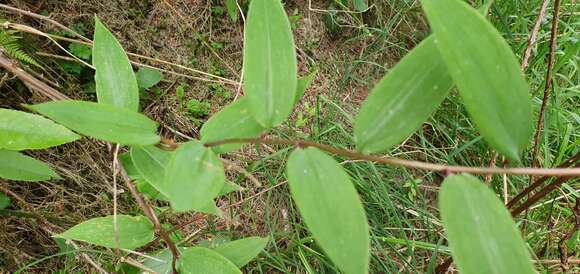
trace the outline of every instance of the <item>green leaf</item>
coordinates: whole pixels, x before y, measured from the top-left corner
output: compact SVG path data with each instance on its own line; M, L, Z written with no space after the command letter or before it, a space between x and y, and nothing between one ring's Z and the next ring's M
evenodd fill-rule
M296 92L297 82L297 69L296 56L290 24L280 0L264 0L260 1L251 1L245 31L244 60L244 86L249 102L250 110L258 122L263 126L267 128L275 126L283 122L291 113Z
M62 178L44 163L40 161L15 151L0 149L0 178L18 181L25 181L32 182L43 181L53 179L60 179Z
M121 154L119 157L125 169L130 177L136 181L136 185L141 193L147 194L153 199L168 201L167 195L161 193L167 193L167 188L164 181L167 165L171 157L171 152L160 149L154 146L137 147L132 147L130 154ZM231 181L226 181L217 196L222 196L231 192L244 189ZM213 201L207 205L200 211L213 214L220 215L221 211L216 206ZM153 181L158 183L151 183Z
M165 184L165 178L167 165L171 159L172 155L172 152L166 151L153 146L133 146L130 151L132 163L141 176L156 189L165 196L169 197L168 190Z
M53 236L54 237L82 241L101 246L112 248L116 248L135 249L148 243L154 239L154 229L152 223L146 218L142 216L117 215L117 221L118 243L116 240L113 222L113 216L99 217L91 219L82 223L78 224L64 232Z
M251 114L249 105L246 97L242 97L212 116L202 127L200 132L201 138L201 142L206 143L222 140L236 138L250 138L257 137L265 130L254 118ZM212 147L212 150L217 153L224 153L236 150L240 148L245 144L229 144Z
M178 269L180 274L241 274L242 272L231 262L218 253L210 249L199 247L194 247L190 248L187 248L181 255L178 260Z
M353 0L353 3L356 10L361 12L367 10L368 8L367 0Z
M212 151L196 141L192 141L183 144L174 152L167 166L164 183L167 188L167 195L170 200L173 209L180 212L192 210L201 210L207 207L219 193L225 182L225 175L223 165L221 161Z
M119 154L119 158L120 162L130 178L134 180L135 185L138 191L143 194L147 197L152 199L167 201L169 200L162 194L146 180L145 180L141 174L137 169L134 164L131 158L130 152L127 152Z
M224 0L224 3L226 7L228 14L233 22L237 22L239 16L239 12L236 0Z
M219 193L218 196L222 196L232 192L237 191L243 190L244 189L240 186L228 180L226 180L226 181Z
M142 114L108 105L83 101L68 101L56 101L29 106L27 107L79 133L102 140L127 145L149 145L159 143L160 137L155 134L158 124Z
M314 238L334 263L346 274L359 274L368 273L368 267L370 255L369 230L363 207L355 188L351 182L349 176L333 158L315 148L308 148L304 149L296 149L289 157L287 167L287 175L292 196L295 201L303 219Z
M79 139L80 137L66 128L51 121L41 116L19 111L7 109L0 109L0 147L11 150L42 149L60 145L66 143L72 142Z
M528 86L519 67L518 61L507 43L493 25L484 18L481 13L464 2L459 0L422 0L423 6L436 38L436 44L458 88L467 109L476 125L488 142L498 151L513 160L519 160L519 152L526 147L532 132L532 119L531 100L528 91Z
M253 237L250 237L228 242L220 245L213 249L215 251L223 256L233 263L237 267L242 267L248 263L260 253L265 247L268 242L268 238Z
M310 87L311 83L315 78L318 72L318 68L316 68L307 75L302 77L297 80L297 85L296 96L293 104L297 104L304 95L306 90Z
M446 66L441 57L434 42L434 37L429 37L404 57L374 88L363 104L355 121L354 130L357 148L364 153L387 151L413 133L434 112L444 99L453 83Z
M151 270L155 271L155 273L160 274L173 274L172 263L173 257L171 251L166 249L156 254L149 257L155 257L158 260L155 260L150 258L146 258L142 264ZM179 250L181 252L184 250L180 247ZM149 272L141 272L144 274Z
M152 87L159 83L163 78L163 74L160 71L146 67L140 67L135 76L136 76L137 83L139 88L143 89L147 89Z
M10 205L11 203L11 199L2 192L0 192L0 209L4 209Z
M139 111L139 94L137 82L132 67L126 54L120 44L106 27L102 23L95 15L95 27L93 51L93 64L95 68L95 78L97 97L99 102L130 110L135 112Z
M510 273L535 273L530 258L520 234L508 211L495 194L482 182L470 175L453 175L446 178L442 186L439 199L439 205L443 222L452 254L460 273L487 273L491 274Z

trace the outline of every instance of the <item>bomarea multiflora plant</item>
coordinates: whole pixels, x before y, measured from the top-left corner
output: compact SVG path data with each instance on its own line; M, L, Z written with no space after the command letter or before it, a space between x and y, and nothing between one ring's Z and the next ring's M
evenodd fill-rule
M126 145L129 151L115 156L120 174L144 212L144 216L113 215L91 219L54 236L115 249L135 250L153 241L156 233L168 248L151 254L158 259L146 259L141 265L159 273L241 273L240 269L264 249L270 239L257 237L244 238L211 248L196 246L177 246L169 236L170 232L161 227L152 209L140 195L169 202L173 212L195 211L220 216L220 210L213 199L240 188L226 180L220 154L236 150L249 143L262 143L295 146L285 166L291 194L307 227L319 246L341 272L349 274L369 273L370 247L369 230L363 206L348 175L330 154L387 164L452 173L443 182L439 198L439 208L452 255L461 273L535 273L523 240L507 209L490 189L475 177L467 174L507 173L514 174L579 176L578 169L538 169L524 168L496 169L448 166L369 155L373 153L387 152L414 132L437 109L452 87L456 87L474 124L492 147L516 165L532 134L532 109L528 88L514 55L500 35L478 11L460 0L423 0L422 4L433 33L410 52L375 86L356 117L354 128L356 151L344 150L317 143L258 137L285 121L301 97L311 77L298 79L295 49L289 22L280 0L253 0L250 6L245 28L244 67L244 96L211 117L202 127L200 140L177 144L164 143L156 133L158 124L139 112L139 90L133 70L120 44L96 17L93 52L98 103L82 101L58 101L25 106L40 115L0 108L0 177L10 180L34 182L61 178L45 164L18 151L47 148L78 140L83 135L112 143L115 151Z

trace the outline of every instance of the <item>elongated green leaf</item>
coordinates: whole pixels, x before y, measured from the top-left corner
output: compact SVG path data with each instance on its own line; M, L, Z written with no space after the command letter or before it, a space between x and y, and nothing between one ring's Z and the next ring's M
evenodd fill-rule
M137 72L135 75L136 77L138 87L142 89L147 89L152 87L158 83L163 79L163 74L159 71L158 70L145 67L141 67Z
M260 253L265 247L268 242L268 238L253 237L250 237L228 242L220 245L213 249L215 251L223 256L230 261L237 267L242 267L248 263Z
M263 0L259 1L251 1L245 31L244 60L244 86L249 102L250 110L258 122L263 126L267 128L280 124L290 115L295 97L297 82L297 71L296 56L290 24L280 0Z
M348 175L334 159L315 148L296 149L289 157L287 167L287 175L292 196L296 203L303 219L315 239L333 262L346 274L361 274L368 273L368 265L370 256L369 245L369 235L368 226L363 207L355 189Z
M97 96L100 103L110 104L119 108L124 108L136 112L139 110L139 95L137 82L131 65L127 56L122 47L111 33L101 22L96 16L95 19L95 27L93 51L92 50L93 60L93 64L95 68L95 80Z
M297 87L296 96L293 104L297 104L304 95L306 90L310 87L311 83L315 78L318 72L318 69L316 68L307 75L306 75L302 77L297 80Z
M27 107L77 132L98 139L111 142L129 145L151 145L159 142L160 137L155 134L158 124L142 114L108 105L83 101L55 101Z
M52 179L61 179L61 177L57 174L48 166L44 163L40 161L15 151L0 149L0 178L12 180L34 182Z
M117 226L118 238L115 237L115 231L113 223L113 216L99 217L91 219L82 223L78 224L64 232L53 236L59 238L82 241L101 246L112 248L116 248L135 249L148 243L154 239L154 229L152 224L149 220L142 216L117 215Z
M429 37L410 52L380 81L362 105L360 112L356 118L354 130L357 148L365 153L379 152L388 150L398 143L402 141L415 131L436 109L441 103L449 91L453 82L434 42L434 37Z
M218 253L210 249L199 247L191 247L193 248L188 248L183 252L178 260L178 269L180 274L241 274L242 272L231 262Z
M453 175L446 178L441 189L439 200L439 205L443 222L453 257L461 273L467 274L472 273L487 273L491 274L510 273L535 273L528 253L519 232L506 208L491 190L475 177L468 175Z
M132 146L130 153L133 164L141 176L156 189L165 196L169 196L167 188L165 185L165 180L166 168L172 156L171 152L160 149L154 146Z
M520 150L524 149L532 132L532 119L531 100L528 91L528 86L519 67L518 62L509 46L494 27L476 10L461 0L422 0L423 6L436 38L436 44L459 90L467 109L479 130L489 143L498 151L513 160L519 160Z
M66 128L51 121L41 116L19 111L7 109L0 109L0 148L4 148L12 150L39 149L47 148L78 140L80 137Z
M200 133L202 143L208 143L214 141L236 138L250 138L257 137L265 130L254 118L251 114L249 105L246 97L242 97L212 116L202 127ZM239 149L243 144L230 144L212 147L212 150L217 153L224 153Z
M222 162L212 151L196 141L192 141L183 144L174 152L168 164L164 181L167 188L167 195L170 200L173 209L179 211L200 210L207 207L219 193L225 182L225 175Z

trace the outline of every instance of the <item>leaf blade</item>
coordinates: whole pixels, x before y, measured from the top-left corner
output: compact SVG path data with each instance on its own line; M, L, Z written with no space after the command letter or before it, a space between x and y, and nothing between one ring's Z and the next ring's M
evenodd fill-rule
M333 262L343 271L348 274L360 274L367 273L370 258L369 249L370 244L368 226L363 207L358 195L347 174L334 159L315 148L296 149L288 158L287 171L288 179L292 196L296 203L304 221L317 242Z
M236 138L250 138L259 136L265 129L254 118L250 111L248 101L244 96L238 100L232 103L211 117L202 127L200 132L201 138L201 142L206 143L227 139ZM242 147L244 144L228 144L212 147L212 150L217 153L224 153L236 150Z
M373 89L363 104L359 113L356 118L354 131L357 148L364 153L382 152L390 149L413 133L432 114L445 98L453 84L453 82L434 42L434 37L432 36L422 42L402 59Z
M171 152L162 150L154 146L132 146L130 153L132 162L136 169L142 177L158 191L162 194L167 197L168 193L164 183L167 165L172 157Z
M245 238L233 241L222 244L214 248L213 250L220 254L233 263L235 266L240 268L247 264L263 250L267 244L269 239L268 238L254 237Z
M460 94L471 117L481 133L494 148L510 159L519 161L519 152L525 148L532 133L532 117L531 100L528 91L528 86L520 69L516 58L507 43L489 21L484 18L481 13L464 2L456 0L423 0L422 4L435 36L437 46L459 90Z
M201 247L193 247L185 249L178 260L178 269L180 273L187 274L241 274L242 272L232 263L218 253L210 249Z
M137 83L137 86L141 89L148 89L154 86L160 82L163 78L163 74L160 71L146 67L142 67L141 66L135 75Z
M33 105L27 107L79 133L102 140L117 143L129 145L151 145L159 142L160 137L155 134L158 124L142 114L124 109L118 108L105 104L81 101L66 100L68 101L56 101Z
M97 96L99 102L130 110L135 112L139 111L139 92L136 78L131 65L127 56L121 45L113 35L99 19L95 15L95 24L94 43L92 51L93 59L93 64L95 68L95 80Z
M113 216L99 217L91 219L76 225L64 232L53 236L59 238L82 241L101 246L112 248L116 248L135 249L148 243L154 239L154 231L153 224L146 218L141 216L117 215L118 244L115 238L115 230L113 224Z
M37 182L52 179L60 179L62 178L46 164L38 160L15 151L0 149L0 178L18 181Z
M478 179L472 176L463 174L450 176L445 179L440 193L439 202L442 218L453 256L461 273L535 273L528 253L524 243L508 211L494 193Z
M0 148L12 150L39 149L43 149L75 141L81 137L66 128L51 121L41 116L19 111L7 109L0 109Z
M281 2L276 0L251 1L245 30L244 63L244 85L249 102L251 111L257 121L263 126L268 128L282 123L291 113L295 96L297 83L297 69L296 56L290 24Z
M164 182L172 207L176 211L180 212L192 210L206 210L208 206L219 193L225 182L225 175L223 165L221 161L212 151L196 141L192 141L183 144L174 152L167 166Z

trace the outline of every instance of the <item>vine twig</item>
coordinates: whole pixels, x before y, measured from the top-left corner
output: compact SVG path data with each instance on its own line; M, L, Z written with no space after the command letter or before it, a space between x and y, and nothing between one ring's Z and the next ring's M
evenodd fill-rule
M342 149L323 144L302 140L277 139L271 138L264 139L258 138L236 138L210 142L205 144L206 147L212 147L226 144L241 143L263 144L274 145L289 145L299 147L314 147L332 154L343 156L355 160L363 160L378 163L396 166L450 173L490 174L507 174L518 175L541 176L566 177L573 177L580 176L580 168L532 168L528 167L522 168L499 168L479 167L455 166L402 159L394 157L366 155L352 150ZM177 144L172 143L170 149L174 149Z
M532 153L532 166L537 166L539 163L538 157L538 153L540 138L541 128L542 126L549 97L550 91L552 88L553 67L555 62L555 52L557 45L557 37L559 20L560 0L555 0L553 14L551 31L550 38L550 48L548 56L548 64L545 82L545 85L543 97L539 115L535 130L533 150Z
M169 249L172 254L172 267L174 273L178 273L176 269L176 262L179 256L179 252L175 244L171 239L167 233L161 226L159 221L153 210L144 200L139 194L136 189L126 171L121 163L119 163L118 168L121 175L126 185L129 189L133 197L137 202L144 212L146 216L153 224L156 230L159 235L165 242Z

